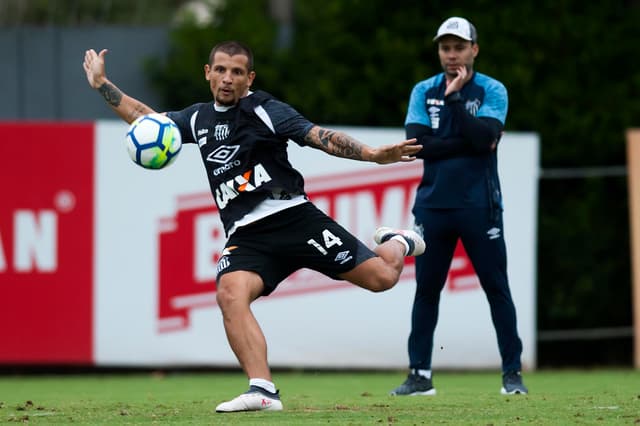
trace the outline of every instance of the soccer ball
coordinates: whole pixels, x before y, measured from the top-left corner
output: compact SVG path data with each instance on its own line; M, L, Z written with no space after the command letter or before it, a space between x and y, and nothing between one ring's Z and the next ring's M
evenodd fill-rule
M161 169L174 162L181 149L182 145L181 135L177 126L170 118L165 115L154 113L141 116L131 123L126 135L126 144L128 153L131 159L137 164L148 169Z

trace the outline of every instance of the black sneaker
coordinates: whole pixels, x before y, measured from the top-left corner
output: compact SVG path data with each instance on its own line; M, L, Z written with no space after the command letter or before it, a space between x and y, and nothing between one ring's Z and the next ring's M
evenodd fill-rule
M432 380L423 376L415 374L409 374L405 382L390 392L390 395L397 396L402 396L407 395L411 396L420 395L435 395L436 391L432 384Z
M528 394L528 389L523 383L521 375L519 371L512 371L512 372L503 373L502 380L503 385L501 389L501 394L505 395L522 394Z

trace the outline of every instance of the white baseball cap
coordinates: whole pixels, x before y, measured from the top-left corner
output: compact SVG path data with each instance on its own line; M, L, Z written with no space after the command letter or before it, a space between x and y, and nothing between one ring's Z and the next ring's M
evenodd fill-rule
M477 33L475 27L467 19L459 17L450 17L442 23L438 29L437 33L433 40L436 41L445 35L453 35L468 41L477 42Z

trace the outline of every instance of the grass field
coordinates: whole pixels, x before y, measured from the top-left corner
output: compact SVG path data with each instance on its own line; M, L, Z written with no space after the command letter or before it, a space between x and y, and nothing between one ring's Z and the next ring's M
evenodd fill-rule
M524 377L531 394L524 396L503 396L499 394L500 377L498 372L440 373L433 377L438 396L416 397L391 397L386 393L404 379L404 372L275 372L274 379L280 389L285 410L281 412L218 414L214 412L215 405L246 390L248 382L240 372L216 372L61 375L0 375L0 423L111 425L116 424L200 424L318 425L323 424L348 425L429 425L433 424L472 425L530 424L539 425L640 425L640 370L563 370L525 373Z

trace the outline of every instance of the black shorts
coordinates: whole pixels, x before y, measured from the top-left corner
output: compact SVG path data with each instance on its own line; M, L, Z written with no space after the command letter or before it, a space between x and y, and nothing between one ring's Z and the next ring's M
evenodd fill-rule
M237 229L228 240L224 252L217 265L217 281L223 274L235 271L252 271L260 275L264 283L265 288L262 294L269 295L281 281L297 270L304 268L315 270L334 279L340 279L338 275L349 271L359 264L377 255L354 236L310 202L284 210L268 217Z

